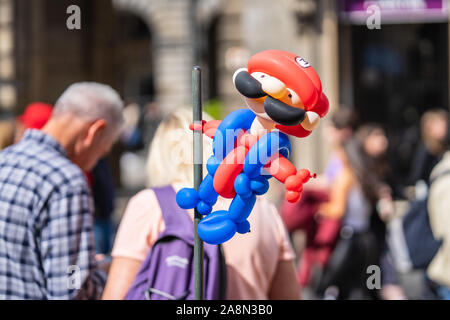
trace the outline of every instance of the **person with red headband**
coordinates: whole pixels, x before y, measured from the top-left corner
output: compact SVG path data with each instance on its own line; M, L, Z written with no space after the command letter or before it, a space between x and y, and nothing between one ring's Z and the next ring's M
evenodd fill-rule
M0 152L0 205L2 209L0 215L0 236L1 240L0 251L2 268L0 268L0 300L16 299L44 300L61 299L94 299L100 297L104 287L106 274L96 261L93 228L94 203L92 194L83 172L91 171L99 160L109 152L122 131L123 117L123 102L118 93L109 86L97 83L85 82L73 84L65 90L56 102L50 118L41 130L28 128L19 142L5 149ZM44 112L39 111L50 109L35 106L27 109L19 121L28 126L42 126ZM71 281L74 274L78 274L78 280Z
M19 142L23 135L27 129L37 129L39 130L43 128L50 118L52 114L53 110L52 106L48 104L40 102L36 102L28 105L25 110L23 114L17 117L15 134L14 139L15 143Z

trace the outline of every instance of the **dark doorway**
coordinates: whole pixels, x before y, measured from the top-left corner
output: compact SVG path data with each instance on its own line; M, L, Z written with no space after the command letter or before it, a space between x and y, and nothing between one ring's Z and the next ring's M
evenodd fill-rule
M420 138L419 123L421 115L427 110L434 108L443 108L448 110L449 105L448 86L448 23L428 23L426 24L411 24L383 25L381 30L370 30L365 26L350 26L350 33L351 53L353 103L363 122L375 122L383 124L387 132L390 142L390 158L393 171L399 183L404 182L409 172L412 154L416 144Z
M363 26L356 26L352 27L354 69L353 70L355 106L361 111L363 120L382 122L394 128L405 125L409 125L415 117L419 117L426 110L431 107L439 107L448 108L448 24L422 24L404 25L388 25L377 31L370 30Z

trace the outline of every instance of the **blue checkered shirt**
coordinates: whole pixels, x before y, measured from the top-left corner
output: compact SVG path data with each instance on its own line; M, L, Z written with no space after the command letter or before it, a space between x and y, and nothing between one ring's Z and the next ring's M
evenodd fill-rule
M66 152L54 138L38 130L28 130L19 143L0 152L0 299L95 299L100 297L105 281L105 274L96 267L93 233L93 202L90 189L81 170L68 159Z

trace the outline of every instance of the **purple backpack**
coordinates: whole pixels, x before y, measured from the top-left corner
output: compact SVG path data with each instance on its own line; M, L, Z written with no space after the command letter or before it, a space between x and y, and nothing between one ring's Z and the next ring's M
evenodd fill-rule
M194 225L188 214L183 209L179 208L176 202L176 194L171 186L157 188L153 188L161 208L164 221L166 227L148 253L125 299L130 300L192 300L194 296L194 274L193 263ZM226 269L224 257L221 246L211 245L204 243L204 300L218 300L225 299L226 277Z

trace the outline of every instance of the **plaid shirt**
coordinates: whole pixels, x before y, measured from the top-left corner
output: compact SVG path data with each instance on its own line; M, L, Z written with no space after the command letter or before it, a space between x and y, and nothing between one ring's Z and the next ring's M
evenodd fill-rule
M64 149L54 138L38 130L28 130L19 143L0 152L0 299L95 299L100 297L105 281L105 274L96 268L93 234L93 203L90 189L81 170L69 160Z

